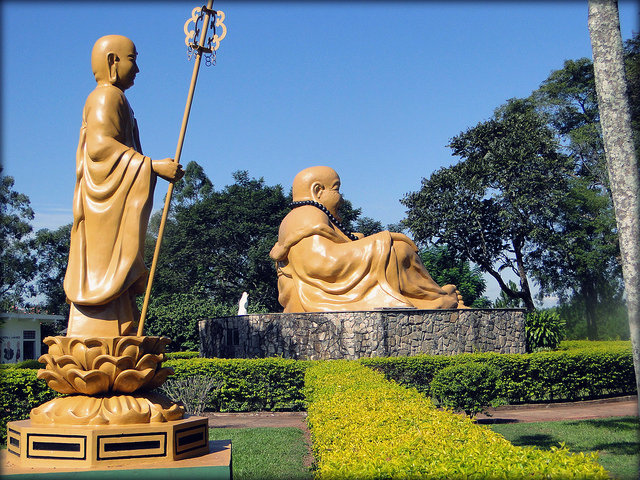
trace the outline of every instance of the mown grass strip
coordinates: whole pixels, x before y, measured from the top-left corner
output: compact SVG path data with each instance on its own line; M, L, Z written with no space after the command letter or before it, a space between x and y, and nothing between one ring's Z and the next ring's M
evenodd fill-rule
M625 480L637 480L640 476L640 420L636 417L627 416L573 421L522 423L489 425L493 431L501 434L514 445L535 447L546 450L564 443L569 451L576 452L599 452L599 461L616 479Z
M307 454L307 449L303 433L299 428L285 427L287 428L210 428L210 440L232 440L232 450L233 474L234 480L311 480L313 475L309 468L304 466L304 459Z

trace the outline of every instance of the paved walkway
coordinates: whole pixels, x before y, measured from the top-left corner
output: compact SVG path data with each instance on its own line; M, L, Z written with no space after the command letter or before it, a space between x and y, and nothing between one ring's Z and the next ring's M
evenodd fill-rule
M478 415L478 423L502 423L537 422L568 420L579 420L623 416L638 416L638 403L637 396L626 396L607 399L565 403L537 404L529 404L514 406L504 406L489 410L491 416L483 415Z
M637 396L627 396L605 399L566 403L540 404L530 404L514 406L504 406L489 410L490 416L482 415L478 416L479 423L501 423L536 422L566 420L577 420L621 416L638 416L638 407ZM306 419L306 412L258 412L236 413L218 413L206 412L209 419L209 426L215 428L245 428L268 427L294 427L307 430Z

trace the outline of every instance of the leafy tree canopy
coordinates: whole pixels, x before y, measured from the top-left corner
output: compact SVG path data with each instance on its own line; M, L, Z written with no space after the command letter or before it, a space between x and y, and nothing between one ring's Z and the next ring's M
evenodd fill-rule
M25 301L33 292L33 288L30 284L35 272L35 264L30 237L32 230L30 222L34 217L29 198L25 195L15 191L13 177L3 175L0 166L0 262L1 266L0 301L0 309L6 311L13 306L21 307L25 305Z
M549 234L539 239L542 248L532 254L535 277L541 287L541 293L555 293L563 304L571 298L582 299L571 304L584 306L583 316L586 320L588 336L593 339L598 338L598 323L604 323L605 319L596 312L603 310L597 306L608 300L611 294L622 289L619 247L604 150L596 92L593 64L590 59L583 58L575 61L566 61L562 69L552 72L533 95L540 109L549 115L550 122L563 140L563 148L571 157L574 163L567 193L562 200L558 216ZM630 50L626 52L627 64L632 57Z
M267 186L263 179L250 178L247 171L234 172L234 183L219 190L214 189L202 170L189 164L186 171L197 172L196 188L183 187L181 192L192 192L187 195L179 196L170 219L167 224L154 284L153 297L178 293L204 296L224 305L236 305L244 290L250 294L249 304L258 304L275 311L279 309L277 301L277 282L275 268L268 254L275 243L280 222L288 211L290 199L285 196L280 185ZM147 264L151 262L152 248L146 248Z
M42 229L37 232L34 241L34 248L37 253L36 258L37 277L35 283L36 293L42 296L41 304L50 314L58 314L67 316L69 312L69 306L66 302L66 297L63 287L63 283L68 260L70 240L70 235L72 224L67 224L54 230Z
M223 305L210 298L206 298L206 292L199 292L195 291L191 293L164 293L151 298L145 322L145 334L149 335L166 336L172 340L168 347L168 351L198 351L200 346L198 322L202 319L237 315L237 308L230 305ZM249 312L253 313L260 308L250 304Z
M486 282L483 277L481 269L476 266L472 267L468 261L457 258L452 254L446 246L431 246L420 251L420 257L427 270L438 285L455 284L463 298L465 305L476 308L489 308L491 301L482 295L486 289Z
M446 244L453 256L474 262L497 280L502 289L512 298L520 298L531 311L534 307L528 280L528 255L536 246L534 240L546 232L556 216L559 202L567 188L566 175L571 166L570 159L559 151L558 140L530 99L512 99L496 110L494 116L453 138L449 145L454 155L463 158L458 164L438 170L428 179L423 179L421 189L405 196L401 201L408 209L406 224L414 234L417 241L430 244ZM501 274L508 268L520 278L519 290L511 290Z

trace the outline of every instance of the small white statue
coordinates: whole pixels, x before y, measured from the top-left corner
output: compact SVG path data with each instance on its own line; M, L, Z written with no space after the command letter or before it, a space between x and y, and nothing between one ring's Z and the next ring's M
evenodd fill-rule
M239 302L239 306L237 316L243 315L247 315L248 294L247 292L243 292L241 298Z

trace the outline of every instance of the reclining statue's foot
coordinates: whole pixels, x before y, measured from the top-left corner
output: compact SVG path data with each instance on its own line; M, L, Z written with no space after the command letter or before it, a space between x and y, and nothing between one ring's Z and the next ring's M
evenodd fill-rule
M468 309L471 307L466 306L464 303L463 298L459 291L457 289L456 292L458 299L458 304L457 308L460 309Z

